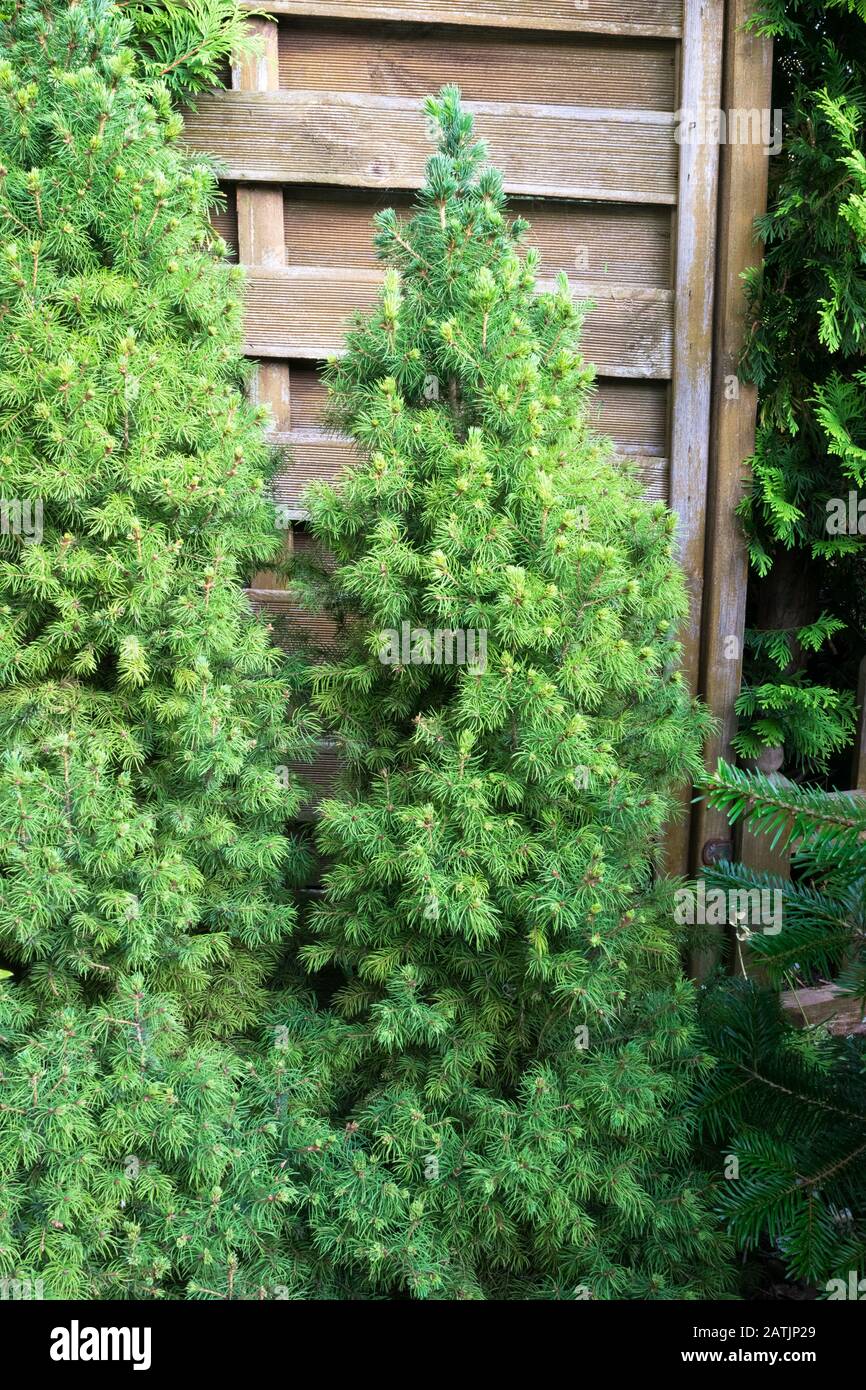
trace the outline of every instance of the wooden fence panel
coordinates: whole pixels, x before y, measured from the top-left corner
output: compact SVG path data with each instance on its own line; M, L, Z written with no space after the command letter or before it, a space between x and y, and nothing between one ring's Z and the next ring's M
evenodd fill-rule
M280 26L280 87L285 90L362 93L411 98L416 105L440 85L443 71L460 87L466 102L541 103L565 108L578 104L585 107L610 107L612 93L628 95L627 106L646 111L669 112L675 108L674 45L659 39L627 42L600 36L587 36L577 43L557 36L523 33L518 44L506 31L462 31L414 26L409 30L395 26L375 29L363 24L340 28L290 21Z
M737 724L734 706L740 689L748 575L748 563L745 540L736 510L746 483L746 463L754 449L756 397L754 389L736 379L745 333L742 274L759 262L761 253L751 222L740 215L740 208L762 209L766 201L769 159L761 145L731 145L722 148L721 161L711 444L707 507L708 527L701 651L701 692L718 723L705 748L707 765L715 768L720 758L734 763L733 741ZM727 8L723 102L725 109L771 106L772 44L742 29L751 11L751 0L730 0ZM734 837L724 814L700 802L694 814L692 857L697 865L733 855ZM758 863L760 848L748 835L744 847L749 862L778 872L777 862ZM702 978L715 963L713 952L692 961L694 973Z
M598 370L598 425L641 472L649 495L669 501L680 513L683 557L692 600L685 642L687 671L698 684L708 468L718 148L704 143L677 143L688 108L720 106L722 24L727 3L729 45L741 0L591 0L377 0L264 0L275 21L255 20L265 38L266 58L234 73L233 90L202 96L186 122L189 143L221 160L229 198L216 223L248 271L245 350L260 361L257 391L275 404L275 442L287 447L287 460L276 482L277 499L302 528L304 487L313 477L335 478L352 447L323 428L317 370L323 357L339 351L348 319L375 301L382 273L372 252L371 218L385 205L407 213L431 150L420 105L422 95L456 81L502 174L512 210L530 219L547 281L565 271L575 298L594 300L585 325L583 348ZM679 872L688 868L688 813L669 840L667 864ZM291 595L281 598L273 576L261 576L256 591L270 609L292 610ZM740 208L727 207L742 229L760 209L751 186Z
M259 359L290 361L293 384L298 364L338 352L348 317L375 301L380 273L372 249L371 219L382 205L408 211L429 151L419 95L455 78L461 81L494 157L504 167L514 212L529 218L547 279L564 270L577 297L594 300L585 328L584 349L599 371L599 423L621 451L637 459L651 496L669 497L669 396L676 308L672 276L678 151L674 136L681 5L648 3L634 19L641 38L624 39L620 23L594 7L592 27L575 7L542 3L536 8L512 2L483 8L508 19L508 26L481 25L478 10L458 20L456 5L431 7L423 25L368 24L370 7L350 4L327 11L355 24L323 23L315 6L272 7L286 18L277 27L279 89L239 90L204 97L187 122L190 140L224 159L229 181L229 205L217 223L231 245L238 245L236 200L246 186L282 188L286 251L281 263L252 262L248 284L247 351ZM294 450L280 493L288 499L308 476L333 476L345 445L317 436L293 399L290 427L277 432ZM429 22L447 14L455 29ZM624 390L631 381L650 389Z
M349 93L225 91L202 96L187 120L189 143L218 157L230 180L255 183L330 184L340 187L414 189L422 185L430 148L417 99ZM673 114L624 108L561 107L526 103L467 102L467 108L475 113L478 134L487 141L503 173L506 192L540 197L675 204L677 152Z
M272 0L266 7L271 13L289 16L312 16L430 23L434 22L479 27L503 27L516 30L596 33L676 38L682 34L682 0L629 0L626 11L621 0L578 0L465 0L461 3L450 0L381 0L377 3L367 3L363 0ZM246 0L250 8L261 8L257 0Z

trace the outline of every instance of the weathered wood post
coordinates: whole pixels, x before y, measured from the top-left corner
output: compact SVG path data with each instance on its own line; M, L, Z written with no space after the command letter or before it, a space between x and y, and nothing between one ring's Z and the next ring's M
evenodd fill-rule
M769 154L761 143L724 143L721 149L710 441L700 689L719 725L706 750L707 767L713 768L720 758L735 762L732 743L737 728L734 707L741 681L748 568L746 547L736 510L746 479L746 463L755 448L756 389L738 381L737 370L746 330L742 273L761 261L761 248L754 235L753 221L766 207ZM736 110L769 110L771 102L772 42L744 32L743 26L753 10L749 0L726 0L722 109L729 114ZM725 815L698 802L693 819L692 862L697 868L718 858L734 858L733 836ZM713 955L692 960L693 971L701 978L712 967Z

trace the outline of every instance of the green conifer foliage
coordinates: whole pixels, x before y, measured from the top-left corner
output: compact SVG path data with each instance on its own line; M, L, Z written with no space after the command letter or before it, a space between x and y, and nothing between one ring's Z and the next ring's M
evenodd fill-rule
M773 107L782 113L785 137L781 152L770 160L768 212L755 225L764 247L763 263L745 276L748 336L740 374L759 391L757 431L750 486L741 506L754 571L736 751L753 759L767 747L784 747L786 771L800 775L826 769L852 741L856 725L856 671L863 653L864 465L864 399L863 346L866 324L864 119L866 111L866 9L860 0L759 0L749 26L774 42Z
M361 457L336 490L316 485L309 498L314 532L336 560L330 606L343 620L344 647L316 671L316 707L346 756L346 790L322 804L318 843L330 866L302 956L343 1021L329 1032L332 1129L317 1126L304 1158L313 1197L308 1209L314 1243L360 1291L452 1298L685 1298L718 1293L725 1283L717 1235L688 1160L690 1130L683 1103L706 1062L696 1045L692 987L681 978L668 889L653 880L658 841L677 787L697 773L705 716L691 701L678 668L677 626L685 610L671 514L641 500L640 487L585 423L592 375L577 353L579 318L566 286L535 296L536 253L524 247L528 224L506 219L500 174L488 166L454 88L426 104L440 137L414 217L402 224L391 211L378 217L377 247L388 268L380 305L349 334L347 354L330 372L334 420L356 440ZM475 646L475 660L459 664L460 635Z
M246 23L246 14L240 0L122 0L124 15L131 27L129 42L136 54L143 78L164 82L172 94L188 100L197 93L222 85L231 59L250 54L257 45Z
M831 1035L822 1023L793 1027L781 1010L777 991L825 978L836 981L839 1004L866 1009L866 814L860 798L787 784L780 787L758 773L745 772L722 763L705 785L710 803L793 853L791 880L759 873L742 864L721 863L706 873L708 883L729 893L760 895L778 903L778 931L749 933L749 947L772 989L747 980L726 979L705 994L701 1018L718 1065L704 1086L699 1106L700 1122L707 1136L725 1147L713 1158L718 1172L732 1155L738 1162L736 1180L721 1184L721 1211L732 1235L745 1251L770 1240L792 1277L807 1280L829 1298L862 1297L862 1289L850 1293L849 1274L857 1285L866 1262L866 1040L851 1023L852 1036Z
M287 714L298 680L243 597L243 578L273 554L276 539L261 416L240 391L240 305L237 272L223 262L206 220L216 184L177 144L182 125L163 90L139 84L120 11L101 0L68 5L17 4L0 49L0 449L0 746L0 964L13 974L0 985L0 1273L44 1278L49 1293L108 1297L205 1288L224 1296L294 1279L288 1251L276 1240L287 1195L275 1148L272 1088L229 1038L263 1020L271 977L295 916L286 885L304 871L304 851L282 832L299 796L275 772L306 743L307 713Z

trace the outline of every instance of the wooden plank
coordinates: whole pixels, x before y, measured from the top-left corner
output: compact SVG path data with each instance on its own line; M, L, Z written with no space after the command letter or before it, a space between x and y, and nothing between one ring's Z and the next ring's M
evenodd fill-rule
M822 986L785 991L780 996L781 1005L789 1023L798 1028L815 1027L823 1024L832 1036L861 1036L866 1034L866 1018L863 1013L862 1000L843 995L838 985L830 983Z
M288 648L297 648L310 643L319 648L333 648L336 644L336 626L328 616L320 612L314 612L304 607L290 588L264 588L255 584L246 591L254 608L268 616L273 623L276 641Z
M285 450L284 460L274 478L273 495L285 518L294 521L304 521L308 515L303 505L303 493L314 479L334 484L342 470L358 457L351 440L320 429L294 429L290 431L272 434L272 443ZM621 455L636 467L645 485L647 497L653 500L666 500L669 483L669 464L665 457L630 452Z
M753 222L766 208L768 158L761 144L725 144L720 159L719 222L706 554L702 627L701 692L718 724L704 748L707 767L712 772L720 759L736 761L732 744L737 725L734 703L740 691L749 560L741 522L736 512L746 480L746 462L754 451L757 398L755 388L737 380L737 368L745 333L743 272L760 262L761 249L754 236ZM729 0L726 17L723 109L771 107L772 43L742 29L751 11L751 0ZM733 838L726 816L702 801L695 807L693 856L697 864L719 854ZM765 848L747 833L738 850L756 868L755 854L763 858ZM707 975L716 962L710 951L693 959L692 970L700 979Z
M241 0L245 6L274 14L305 17L310 16L429 23L525 30L598 33L677 38L682 34L682 0L630 0L626 15L621 0L549 0L450 0L382 0L378 4L363 0Z
M679 196L675 282L677 293L675 328L672 439L672 505L678 514L681 558L690 592L690 614L684 635L685 667L692 687L697 688L709 441L710 392L718 150L716 142L692 143L680 143ZM686 0L682 110L690 112L719 109L723 0Z
M590 416L598 431L609 436L619 451L661 456L668 454L668 387L666 383L647 380L634 380L602 378L596 382L596 399L590 407Z
M285 510L285 516L294 521L307 520L308 513L303 505L303 493L312 482L321 480L332 485L336 483L342 470L358 458L353 441L321 430L296 429L286 434L273 436L273 444L285 450L284 459L274 479L273 490L274 501Z
M281 191L272 187L250 187L237 189L234 207L239 261L251 269L275 273L285 265L285 240ZM232 68L234 86L242 91L268 92L278 85L278 55L276 26L267 19L252 17L248 23L259 41L259 52ZM268 407L277 431L290 428L290 389L289 370L286 362L259 362L251 386L251 396L255 401ZM275 581L269 570L257 576L257 582L267 585ZM290 533L286 533L286 546L290 546Z
M344 334L354 311L368 311L377 303L382 277L378 270L317 267L285 267L266 270L250 268L246 285L245 351L253 357L322 359L343 351ZM598 370L609 376L666 378L670 376L673 326L673 297L671 291L573 282L575 300L594 300L596 307L586 316L581 349ZM539 281L539 289L552 289L553 282Z
M669 288L671 284L671 251L670 212L665 208L552 203L528 200L512 200L509 212L532 223L526 242L540 249L542 274L552 275L560 271L592 281ZM372 195L348 190L287 190L284 206L288 264L374 269L379 263L373 245L373 217L383 208L394 207L400 216L410 217L413 210L411 194L390 191ZM220 219L221 234L231 239L231 218L229 212Z
M588 107L619 105L664 112L674 109L674 45L666 40L610 39L597 36L555 38L525 32L517 44L508 33L486 31L467 35L465 30L396 29L392 26L325 25L309 21L280 24L280 86L285 90L362 93L411 98L419 102L446 82L458 84L465 100L570 105L579 92L581 104Z
M593 280L661 288L671 287L671 210L663 207L548 202L523 198L511 198L509 212L532 223L526 242L540 250L542 272L548 275L561 271ZM373 245L373 217L381 210L392 206L402 218L413 215L413 195L405 190L370 191L346 189L296 187L285 191L284 208L287 264L371 268L379 264ZM227 204L211 216L212 225L228 244L230 260L237 259L237 217L234 185L222 185Z
M693 691L698 687L708 459L718 152L716 143L695 143L685 140L679 146L678 204L675 265L676 305L672 396L671 505L679 517L679 552L689 594L689 613L682 634L684 673ZM720 108L724 0L685 0L680 111L693 113ZM683 790L680 813L666 840L666 864L670 873L683 874L690 868L691 788Z
M591 421L598 431L610 437L618 451L664 458L667 454L667 433L668 387L664 382L647 379L599 378L596 383L596 395L589 408ZM321 430L326 397L325 388L312 362L298 360L291 363L292 396L292 424L294 429Z
M201 96L186 117L186 139L192 148L211 153L224 167L225 177L239 182L327 184L374 188L417 188L423 184L425 163L431 151L418 103L412 99L350 93L256 92L219 91ZM673 113L588 107L469 102L466 107L476 114L478 134L489 142L492 158L503 170L506 192L555 198L672 205L676 200L677 162Z
M857 700L859 708L856 737L852 760L852 789L866 794L866 657L864 657L859 669Z
M292 414L292 423L294 428L307 429L321 429L327 400L327 391L324 383L319 375L316 365L308 361L300 360L293 362L291 367L293 395Z
M285 268L286 252L283 230L283 217L282 196L280 190L267 186L251 186L237 189L237 221L239 262L248 269L248 275L270 272L276 273Z

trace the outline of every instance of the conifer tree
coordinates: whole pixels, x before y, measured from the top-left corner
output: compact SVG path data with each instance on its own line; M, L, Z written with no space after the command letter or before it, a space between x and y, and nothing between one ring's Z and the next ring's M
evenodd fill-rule
M353 437L361 457L335 488L317 484L308 496L314 533L335 560L329 599L343 646L316 669L316 707L346 759L345 787L321 806L318 842L329 867L301 957L332 1007L327 1055L307 1046L303 1010L289 1022L293 1047L330 1085L330 1126L310 1110L304 1162L311 1239L362 1296L675 1299L717 1295L726 1285L723 1250L689 1159L688 1093L707 1065L696 1040L693 989L681 976L670 891L656 874L659 840L679 786L697 774L704 719L678 672L677 626L686 610L671 513L642 501L639 483L586 424L592 374L578 355L579 316L564 280L554 293L536 295L537 253L525 247L527 222L507 217L500 173L489 167L455 88L447 88L425 108L440 138L414 216L379 215L376 243L387 272L379 306L349 332L346 355L329 370L334 423Z
M784 748L785 768L792 775L826 769L852 741L856 725L856 672L863 652L864 438L862 347L866 326L864 117L866 112L866 10L860 0L758 0L749 27L774 39L773 107L784 116L783 147L770 161L769 211L755 225L765 249L762 263L746 276L748 337L740 374L759 391L757 434L748 492L741 506L753 566L743 690L737 708L740 729L734 744L739 755L755 759L766 748Z
M283 832L299 794L276 770L304 751L308 713L290 713L299 678L250 611L242 586L246 575L273 555L276 538L261 415L242 394L239 285L206 223L216 186L210 170L178 147L181 124L163 88L140 84L121 11L101 0L51 6L25 0L3 28L0 61L0 902L0 1012L0 1277L42 1278L47 1296L257 1296L259 1287L294 1286L300 1275L282 1234L290 1191L274 1113L280 1052L252 1053L235 1036L263 1025L271 1006L269 985L295 917L287 886L305 872L305 850Z
M737 1243L747 1250L770 1240L793 1277L809 1280L825 1295L835 1298L862 1297L863 1289L849 1291L849 1271L856 1271L855 1284L863 1277L866 1243L866 1040L858 1030L848 1037L830 1034L823 1023L794 1028L781 1009L777 992L823 976L836 979L840 1005L857 1001L860 1013L866 1008L866 813L859 798L791 785L779 787L759 773L747 773L722 763L706 784L710 803L793 851L791 880L757 872L742 864L720 864L706 872L708 883L727 892L778 894L781 931L748 933L749 948L770 986L729 978L706 993L701 1019L718 1065L702 1089L698 1112L704 1132L738 1160L736 1180L721 1184L723 1217Z

